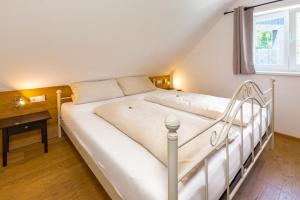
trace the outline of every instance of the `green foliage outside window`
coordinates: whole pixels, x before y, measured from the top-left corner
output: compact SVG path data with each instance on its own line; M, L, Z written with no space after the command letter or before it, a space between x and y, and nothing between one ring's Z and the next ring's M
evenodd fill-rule
M257 31L256 34L256 48L259 49L272 49L272 32L270 31Z

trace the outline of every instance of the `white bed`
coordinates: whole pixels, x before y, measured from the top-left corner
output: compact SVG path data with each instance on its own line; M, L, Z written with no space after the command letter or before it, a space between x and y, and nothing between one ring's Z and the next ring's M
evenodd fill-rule
M166 167L144 148L124 134L116 128L101 118L94 114L94 109L98 106L107 102L118 101L129 98L142 100L147 95L162 92L169 92L167 91L158 89L158 90L137 95L129 96L91 103L76 105L69 103L64 103L61 108L61 119L64 125L68 129L67 133L69 137L75 139L78 143L96 164L98 168L110 183L118 194L122 199L137 200L164 200L168 199L168 172ZM225 176L226 171L225 160L225 151L222 149L210 158L208 163L209 177L209 199L219 199L226 189ZM196 173L188 179L181 182L179 188L179 199L187 200L190 199L205 199L205 179L204 170L202 166ZM237 138L230 146L230 175L231 181L240 169L240 152L239 150L240 138ZM250 140L251 124L244 129L244 160L249 157L251 150L251 138ZM254 145L258 144L259 140L259 115L255 120ZM265 110L263 113L263 121L267 120ZM265 123L262 123L263 134L266 130ZM239 127L235 127L236 131L239 131ZM210 121L214 120L205 118Z

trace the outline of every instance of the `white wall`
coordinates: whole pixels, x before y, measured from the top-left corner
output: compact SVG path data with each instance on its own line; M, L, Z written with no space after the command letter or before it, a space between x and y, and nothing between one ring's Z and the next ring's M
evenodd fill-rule
M268 86L270 76L264 75L253 75L249 76L241 75L233 75L232 63L233 51L233 15L229 15L223 16L218 22L203 38L189 54L182 63L178 63L178 68L175 73L175 79L179 79L181 83L179 87L186 90L221 96L225 96L230 97L237 86L243 81L249 79L254 79L264 87ZM300 138L300 77L282 76L275 76L276 82L276 118L275 127L276 131ZM247 5L248 1L239 1L236 5ZM251 1L252 4L265 1ZM298 1L288 1L284 3L300 2Z
M77 81L108 78L119 76L139 74L155 75L168 72L174 60L179 60L182 55L190 49L195 40L199 38L207 32L209 26L233 0L109 0L7 0L1 1L0 12L0 22L1 26L0 37L0 91L14 89L23 89L65 84Z

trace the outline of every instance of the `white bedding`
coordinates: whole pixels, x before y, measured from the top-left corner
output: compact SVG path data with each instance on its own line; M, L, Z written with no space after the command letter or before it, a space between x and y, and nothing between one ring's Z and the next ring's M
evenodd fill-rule
M70 129L73 135L94 160L97 165L123 199L136 200L167 200L167 168L143 147L132 140L110 124L94 114L94 109L98 106L108 102L117 101L125 99L142 99L147 95L168 91L157 90L152 92L131 96L123 97L111 100L85 104L79 105L74 105L71 103L66 103L62 105L62 119L67 127ZM224 166L225 151L221 150L209 159L209 199L218 199L224 191L225 185L225 164ZM194 176L180 184L179 193L179 199L204 199L204 176L203 169L199 169ZM230 146L230 175L232 179L239 169L240 155L238 150L241 138L237 138ZM244 132L244 159L250 155L250 136L251 126L247 126ZM259 140L259 117L255 118L255 145ZM262 130L265 131L265 125ZM236 127L237 132L240 129Z
M171 92L152 95L146 96L144 100L165 106L192 113L209 118L218 119L225 111L231 99L227 98L213 96L201 94L183 92L173 91L169 91ZM243 123L240 117L240 112L238 112L237 116L233 116L235 110L239 108L240 101L236 101L230 114L229 120L233 120L233 124L238 125L242 124L245 128L251 121L252 117L251 104L247 102L243 104ZM259 114L259 107L256 103L253 106L253 115L256 116Z
M129 137L144 147L166 166L168 165L167 146L167 133L164 121L168 115L175 115L180 121L180 127L177 132L178 136L178 146L182 146L181 145L197 135L200 131L206 128L210 122L205 118L195 115L191 115L188 113L180 112L177 110L142 100L125 100L117 102L109 103L100 106L95 109L95 113L100 117L113 125ZM211 134L212 131L220 131L222 127L218 124L212 129L203 133L178 151L178 177L184 177L188 173L190 169L194 167L210 153L216 149L210 144ZM229 136L230 141L232 141L239 136L237 131L230 131ZM224 140L225 136L220 138L220 142Z

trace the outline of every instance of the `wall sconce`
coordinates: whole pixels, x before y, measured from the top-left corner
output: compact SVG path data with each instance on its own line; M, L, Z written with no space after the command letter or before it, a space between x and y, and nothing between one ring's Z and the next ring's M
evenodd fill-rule
M16 108L18 108L24 106L26 104L22 96L17 96L19 97L15 97L15 104Z
M170 85L170 81L166 78L165 80L164 78L164 84L169 86Z

